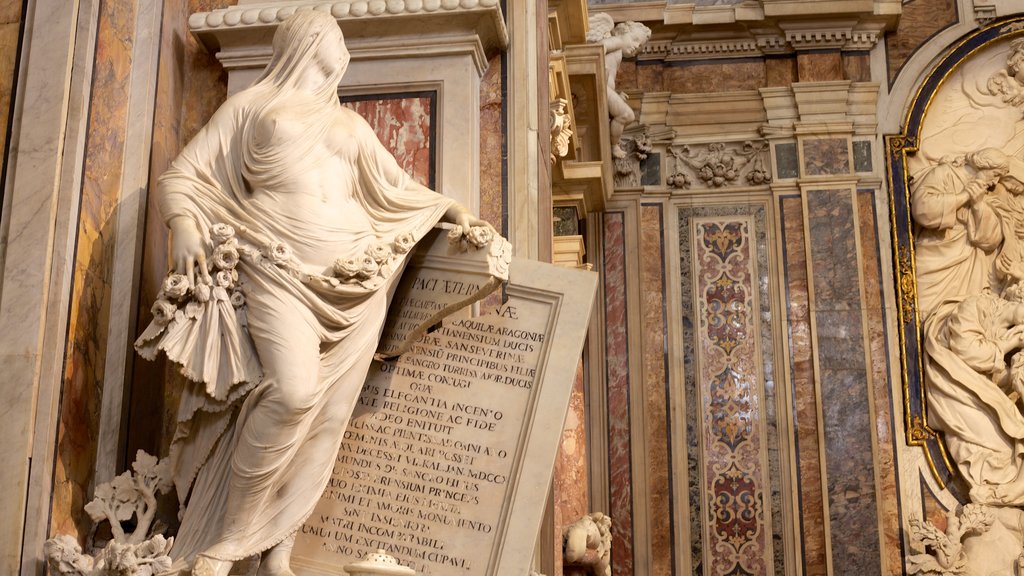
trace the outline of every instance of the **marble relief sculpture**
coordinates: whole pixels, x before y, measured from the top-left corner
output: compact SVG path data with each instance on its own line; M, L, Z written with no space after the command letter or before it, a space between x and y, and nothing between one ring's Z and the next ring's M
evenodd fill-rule
M338 24L329 14L300 10L282 24L273 38L273 57L256 84L229 98L160 178L156 196L162 216L171 231L173 272L168 278L153 308L154 320L135 344L141 355L151 358L163 351L190 380L183 391L169 457L171 478L185 512L170 554L176 571L202 576L225 576L236 561L260 554L259 576L290 575L289 560L296 532L311 513L330 476L342 437L377 345L393 285L415 243L442 219L466 234L493 230L453 201L418 184L403 172L364 119L339 104L337 88L350 60Z
M639 51L640 47L650 39L651 30L643 24L631 21L615 24L611 16L602 12L590 15L587 42L603 44L605 51L605 66L607 82L606 88L608 109L611 116L610 129L610 140L614 158L624 158L626 153L619 144L624 128L635 120L635 114L627 102L625 95L618 92L616 88L616 78L619 67L624 57L634 57Z
M928 425L942 432L946 450L967 485L970 504L948 518L945 533L925 521L911 520L910 527L922 553L907 560L910 574L1012 574L1024 557L1024 196L1024 78L1024 41L1019 40L980 53L972 64L950 75L946 88L935 99L923 128L920 151L908 162L910 213L913 219L917 314L922 330Z

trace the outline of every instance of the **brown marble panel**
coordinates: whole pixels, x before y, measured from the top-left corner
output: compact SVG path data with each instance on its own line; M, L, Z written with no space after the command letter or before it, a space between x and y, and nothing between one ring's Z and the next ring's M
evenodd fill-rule
M360 97L353 99L345 98L344 105L354 110L366 119L382 143L395 157L399 165L419 183L429 187L434 187L434 169L431 152L432 141L431 130L431 120L434 113L434 99L428 94L411 96L395 95L368 98Z
M844 80L843 62L839 50L832 52L798 52L797 57L798 79L801 82L810 82Z
M765 59L766 77L766 85L770 87L787 87L791 84L797 81L797 61L795 57L791 56L773 57Z
M586 441L586 422L584 365L581 359L578 366L556 461L553 481L555 534L561 534L563 528L590 512L589 495L588 460ZM552 543L555 562L555 574L561 574L562 556L562 538L556 538Z
M871 367L866 365L863 316L864 307L858 274L854 205L850 190L809 190L807 205L809 225L808 236L811 253L818 364L821 393L829 516L832 565L835 574L881 575L880 540L878 511L871 437L876 423L870 420L869 397L875 391L869 388Z
M19 23L21 19L23 2L22 0L0 0L0 24Z
M791 377L794 402L793 418L796 437L799 495L800 535L803 552L803 573L808 576L824 576L827 572L820 447L818 437L817 406L812 353L811 326L809 314L808 283L802 201L798 195L780 199L782 216L784 259L783 263L786 286Z
M644 92L657 92L664 91L664 64L637 64L637 87Z
M890 85L911 55L935 33L957 22L957 0L917 0L904 3L896 32L887 34L885 41L888 69L888 77Z
M648 459L647 482L648 515L650 519L650 549L652 553L651 565L655 574L672 574L674 561L671 474L671 444L668 415L668 383L667 379L665 285L663 236L664 232L663 207L659 204L644 204L640 211L640 254L644 255L640 260L639 286L641 293L641 302L645 403L645 414L647 421L646 451Z
M16 59L18 55L19 21L0 23L0 158L2 163L6 163L6 135L8 127L13 89L15 80L14 75Z
M504 234L504 213L503 172L504 168L503 151L505 136L503 132L503 109L502 94L504 79L502 72L502 55L491 57L488 68L481 81L480 90L480 165L479 214L482 219L491 223L500 233ZM483 305L487 307L497 307L501 301L501 294L496 292L486 298Z
M701 93L727 92L758 89L767 86L765 64L763 60L754 61L738 61L722 63L696 63L681 65L667 66L664 71L664 89L671 92L688 94Z
M822 138L820 139L810 139L802 141L804 174L808 176L846 174L851 173L850 158L847 138Z
M888 350L881 267L875 208L875 194L873 190L860 190L857 195L862 257L864 290L872 373L873 395L875 414L874 428L877 442L876 464L879 478L878 492L882 514L882 537L885 544L885 556L883 560L890 573L899 573L902 567L902 544L900 536L898 486L894 456L893 403L889 378Z
M623 212L604 213L604 251L603 256L606 338L606 368L607 386L610 506L612 521L612 576L634 576L631 445L630 386L626 291L626 263Z
M86 152L66 354L61 415L58 433L52 511L51 534L77 534L80 540L88 534L92 523L83 510L93 479L102 392L107 327L110 309L110 286L115 237L113 230L125 155L124 144L128 119L128 83L131 67L137 5L135 0L111 0L102 4L100 8L92 91L88 123L88 148Z
M858 53L843 53L842 57L845 78L854 82L871 82L870 55L867 53L856 52Z

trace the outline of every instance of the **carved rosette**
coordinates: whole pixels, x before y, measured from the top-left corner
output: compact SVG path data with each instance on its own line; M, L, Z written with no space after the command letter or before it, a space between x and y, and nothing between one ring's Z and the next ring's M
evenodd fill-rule
M669 146L668 152L672 161L669 166L669 173L666 178L666 184L674 189L704 188L716 189L740 186L758 186L771 184L772 178L769 168L768 143L764 141L748 141L728 143L712 143L705 145L694 145L686 144Z

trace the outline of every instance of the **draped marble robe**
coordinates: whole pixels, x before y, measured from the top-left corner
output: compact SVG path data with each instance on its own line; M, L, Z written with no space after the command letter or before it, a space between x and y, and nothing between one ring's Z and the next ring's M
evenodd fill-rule
M320 13L297 12L275 34L273 59L256 85L229 98L160 178L157 194L163 220L185 217L194 221L212 251L230 225L238 254L238 285L246 305L235 310L222 299L151 325L135 344L141 355L151 358L162 350L190 380L181 397L176 431L170 450L175 488L186 511L171 554L177 564L191 564L196 554L225 543L234 553L219 560L236 561L269 549L293 535L310 514L329 479L339 446L377 345L390 296L412 242L417 241L440 220L454 202L411 181L361 117L339 105L336 88L345 68L334 72L313 92L301 84L303 72L322 64L325 43L341 33L333 19ZM252 193L286 195L295 183L305 181L324 162L342 163L341 182L323 182L352 190L341 219L324 225L320 214L304 219L275 211ZM299 119L300 131L282 139L266 128L272 114L284 106ZM330 269L334 259L366 264L341 283ZM330 157L324 157L325 139L336 143Z

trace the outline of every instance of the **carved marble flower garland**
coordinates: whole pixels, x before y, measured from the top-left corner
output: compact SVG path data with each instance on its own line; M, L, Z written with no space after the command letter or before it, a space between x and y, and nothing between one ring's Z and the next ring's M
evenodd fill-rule
M371 290L379 287L396 271L395 262L415 246L416 240L411 233L399 233L390 243L380 242L371 244L361 256L336 259L328 275L304 272L289 246L279 241L269 241L261 248L240 244L233 226L220 223L211 226L210 235L215 247L208 261L209 277L197 274L194 287L190 287L186 275L174 272L168 275L151 310L156 324L165 325L176 319L196 319L209 300L228 301L236 309L245 306L245 297L239 285L239 278L236 267L243 257L257 265L279 267L305 283L317 283L329 287L356 286ZM460 226L454 226L448 233L449 242L464 251L472 247L478 249L490 245L490 255L506 265L510 258L510 245L507 241L497 242L491 227L473 226L465 230Z

